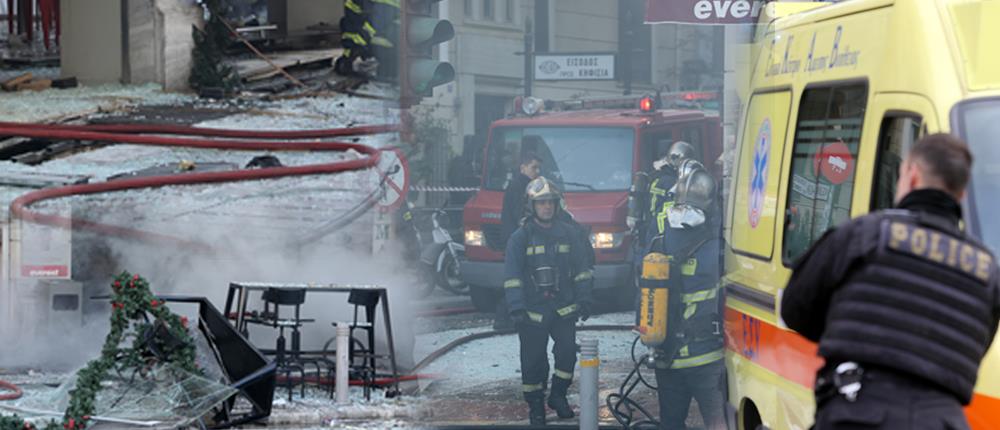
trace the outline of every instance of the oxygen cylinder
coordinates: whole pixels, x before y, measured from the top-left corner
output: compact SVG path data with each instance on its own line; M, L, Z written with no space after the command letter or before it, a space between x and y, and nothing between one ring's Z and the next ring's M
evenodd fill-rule
M640 283L640 294L641 298L640 307L639 330L641 342L648 347L655 347L665 343L668 331L669 286L668 286L670 267L668 255L656 252L650 252L643 258Z
M648 186L648 176L643 172L638 172L633 175L633 181L629 191L627 203L627 223L630 229L634 229L637 223L641 221L647 211L644 203L648 200L645 196Z

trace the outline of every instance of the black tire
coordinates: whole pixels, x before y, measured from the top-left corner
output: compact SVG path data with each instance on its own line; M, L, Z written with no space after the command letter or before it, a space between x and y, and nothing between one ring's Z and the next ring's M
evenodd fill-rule
M499 290L482 286L470 286L469 290L472 302L477 311L485 313L495 313L498 300L499 300Z
M437 285L443 289L457 295L468 295L470 290L469 285L461 280L459 273L459 265L446 248L439 257L438 261L441 268L436 274Z

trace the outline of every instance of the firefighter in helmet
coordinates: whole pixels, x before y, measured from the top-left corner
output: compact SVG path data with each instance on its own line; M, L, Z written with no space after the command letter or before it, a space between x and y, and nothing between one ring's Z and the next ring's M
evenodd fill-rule
M668 323L666 340L656 350L654 357L660 415L661 429L684 429L691 399L697 401L707 429L726 429L724 410L724 341L721 329L722 298L718 287L721 274L720 214L715 180L700 162L694 159L693 147L684 142L675 142L668 156L670 165L677 170L678 179L671 191L674 201L665 201L656 223L661 236L653 241L650 250L666 255L669 265L668 285L676 314Z
M528 405L531 425L544 425L546 416L545 403L561 418L572 418L574 414L566 399L567 391L572 381L576 358L576 320L589 318L592 306L591 292L593 279L592 256L585 255L587 248L580 234L556 213L561 210L562 195L553 182L541 176L528 183L527 192L529 218L511 236L506 249L504 290L507 303L518 332L524 398ZM546 403L545 393L549 367L547 349L549 336L555 341L553 351L555 360L551 391Z

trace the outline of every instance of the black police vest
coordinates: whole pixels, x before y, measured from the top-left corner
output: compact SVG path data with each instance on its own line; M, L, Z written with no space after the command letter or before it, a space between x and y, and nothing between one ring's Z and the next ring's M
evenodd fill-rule
M527 231L526 264L526 277L530 285L526 290L526 301L530 303L550 302L555 305L567 305L573 303L575 295L572 268L571 247L573 228L564 222L556 221L550 229L543 229L533 223L526 223ZM540 278L538 269L551 268L555 274L554 285L550 287L544 287L535 282Z
M861 240L877 240L869 253L832 297L823 334L819 344L819 352L829 363L852 361L890 369L924 379L952 393L966 405L970 402L980 363L987 349L994 322L991 309L995 294L993 279L998 275L993 255L945 219L927 214L902 211L888 211L863 218Z

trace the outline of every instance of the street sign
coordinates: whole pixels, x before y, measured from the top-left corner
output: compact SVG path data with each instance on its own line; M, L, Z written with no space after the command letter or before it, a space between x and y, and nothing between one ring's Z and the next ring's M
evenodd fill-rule
M534 80L615 80L615 54L606 53L600 54L560 54L556 55L542 54L536 54L534 62Z
M378 204L386 211L398 208L404 202L409 185L409 173L408 162L400 150L392 150L390 151L382 151L380 159L377 168L380 177L386 174L384 192Z
M768 0L647 0L645 22L649 24L660 23L680 23L713 25L718 24L754 24Z

